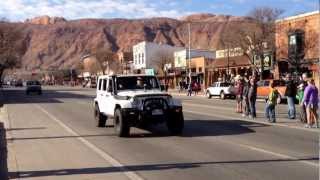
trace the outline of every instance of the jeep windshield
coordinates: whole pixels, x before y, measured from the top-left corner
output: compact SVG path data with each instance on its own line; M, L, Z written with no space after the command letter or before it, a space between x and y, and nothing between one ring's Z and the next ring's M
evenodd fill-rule
M117 90L136 90L145 89L150 90L155 89L159 90L160 88L157 79L153 76L128 76L124 77L118 77L117 80Z

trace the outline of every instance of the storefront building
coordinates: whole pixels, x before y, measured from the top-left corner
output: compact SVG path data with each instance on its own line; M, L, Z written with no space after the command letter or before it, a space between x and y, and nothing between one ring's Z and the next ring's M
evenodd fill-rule
M283 77L287 73L293 73L297 75L301 75L302 73L307 72L312 77L316 80L318 87L319 85L319 63L320 51L319 47L320 25L320 15L319 11L311 12L281 19L276 21L276 55L275 78L279 78Z

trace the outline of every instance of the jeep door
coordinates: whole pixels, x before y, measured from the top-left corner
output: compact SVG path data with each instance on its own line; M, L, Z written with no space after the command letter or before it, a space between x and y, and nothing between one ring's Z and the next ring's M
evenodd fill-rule
M97 91L97 97L99 105L100 112L106 113L106 107L105 109L106 103L106 79L104 78L100 78L98 82Z
M105 98L105 113L110 116L113 116L114 114L115 106L116 102L116 98L115 100L113 89L114 91L112 79L110 77L109 79L105 81L106 85Z

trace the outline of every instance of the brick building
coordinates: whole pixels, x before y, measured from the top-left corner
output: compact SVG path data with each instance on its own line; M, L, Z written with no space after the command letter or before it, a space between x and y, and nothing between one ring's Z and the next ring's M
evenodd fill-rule
M319 86L319 63L320 51L319 46L320 24L320 15L319 11L311 12L281 19L276 21L276 62L274 78L281 78L285 73L292 72L299 72L299 74L305 72L309 72L311 76L315 79Z

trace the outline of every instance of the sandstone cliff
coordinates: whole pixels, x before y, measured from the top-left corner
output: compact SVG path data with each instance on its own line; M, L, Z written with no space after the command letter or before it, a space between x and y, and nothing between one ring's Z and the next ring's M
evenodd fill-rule
M26 69L38 69L36 68L49 69L64 68L75 67L80 60L81 55L93 48L100 47L107 48L115 52L122 51L131 51L132 46L141 41L150 41L160 43L165 43L177 46L185 46L188 41L188 22L191 22L191 34L192 48L211 49L217 49L219 45L219 39L221 35L226 29L227 24L237 24L247 19L246 18L229 16L219 16L211 14L198 14L179 19L161 18L139 19L92 19L70 20L68 21L63 18L51 18L47 16L28 20L24 23L19 24L24 30L25 41L27 50L22 58L22 67Z

